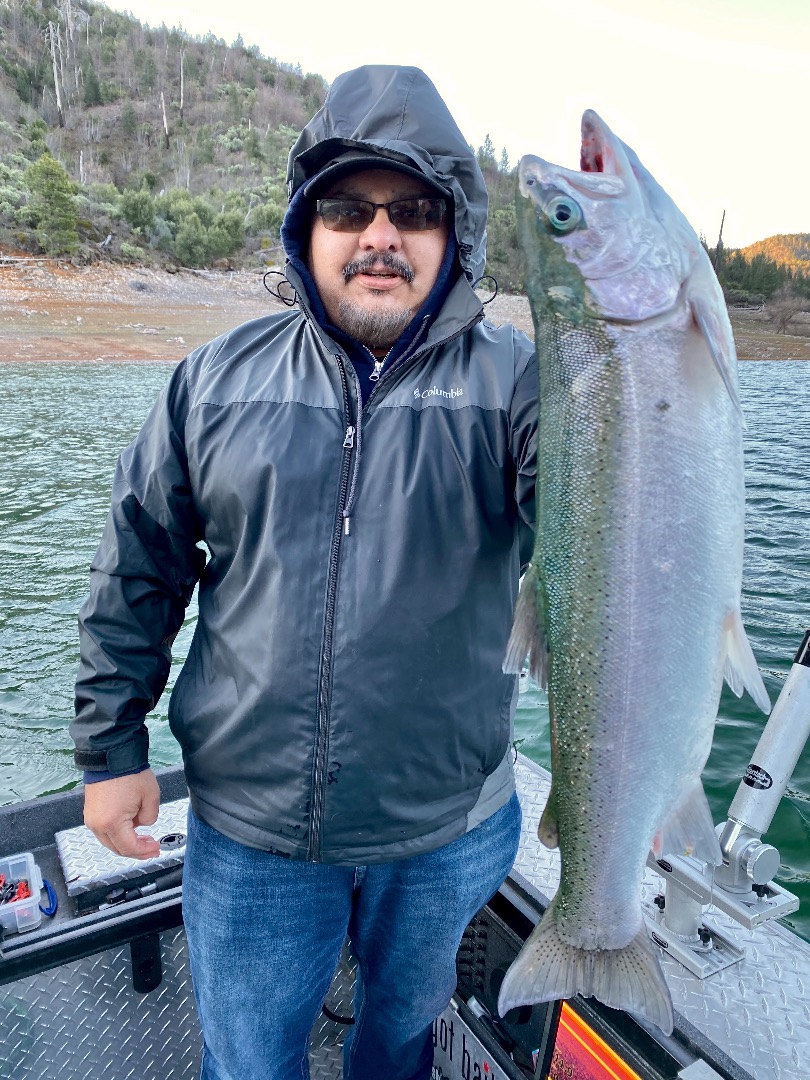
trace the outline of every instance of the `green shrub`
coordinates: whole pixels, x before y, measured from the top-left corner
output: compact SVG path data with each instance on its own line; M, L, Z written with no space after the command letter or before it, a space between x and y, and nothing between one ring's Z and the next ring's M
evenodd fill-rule
M207 265L210 257L207 233L196 214L192 213L186 217L178 231L174 244L174 254L181 264L191 267Z
M152 197L147 191L135 191L127 190L121 196L121 211L124 218L133 228L145 231L151 227L155 217L155 205Z
M125 241L120 244L120 253L123 258L131 261L142 262L147 253L141 248Z

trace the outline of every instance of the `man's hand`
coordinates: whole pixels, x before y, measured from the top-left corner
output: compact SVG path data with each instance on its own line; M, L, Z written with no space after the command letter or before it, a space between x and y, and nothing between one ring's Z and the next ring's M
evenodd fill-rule
M152 825L157 819L160 800L159 786L152 769L141 772L85 785L84 817L85 823L104 846L118 855L134 858L145 859L157 856L161 846L155 839L137 834L134 830L136 825Z

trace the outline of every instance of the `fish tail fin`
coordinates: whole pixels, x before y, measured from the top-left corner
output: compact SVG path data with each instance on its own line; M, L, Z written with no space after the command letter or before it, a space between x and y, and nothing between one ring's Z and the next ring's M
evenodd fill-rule
M503 664L504 673L520 674L528 656L528 672L538 685L545 689L547 685L547 671L548 653L546 641L539 623L538 598L539 573L531 563L524 576L516 606L513 624Z
M509 968L499 994L498 1009L501 1016L518 1006L573 997L576 993L594 997L610 1007L621 1009L655 1024L666 1034L670 1034L675 1026L672 1000L659 962L644 926L625 948L614 950L593 950L576 948L562 941L558 932L554 901L524 945L518 957Z
M738 608L727 616L724 625L724 643L726 651L724 678L733 692L740 697L745 689L761 710L766 714L770 712L771 703L742 623L740 612Z

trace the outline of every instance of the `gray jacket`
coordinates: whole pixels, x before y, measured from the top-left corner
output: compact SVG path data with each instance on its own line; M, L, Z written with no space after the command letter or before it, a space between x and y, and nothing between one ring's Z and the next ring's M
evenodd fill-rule
M508 756L516 681L501 671L520 569L532 547L537 373L530 340L512 328L489 326L467 278L461 277L420 345L382 377L362 410L356 376L344 352L312 318L303 292L299 309L250 322L193 352L177 369L141 431L119 459L110 514L92 567L90 596L79 615L82 651L73 734L80 767L123 774L147 760L145 718L166 686L172 642L199 579L199 615L190 652L171 696L168 719L181 747L194 810L203 820L239 842L297 857L351 865L383 861L432 849L455 838L505 801L513 788ZM485 215L470 205L456 234L471 267L482 258ZM445 175L415 146L409 156L432 179ZM349 125L345 137L372 140Z

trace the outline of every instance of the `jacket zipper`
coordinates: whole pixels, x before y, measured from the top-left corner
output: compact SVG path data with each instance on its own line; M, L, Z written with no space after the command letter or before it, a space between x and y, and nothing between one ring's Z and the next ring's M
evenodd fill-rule
M343 444L338 504L330 552L322 650L322 658L318 700L318 711L312 786L311 824L307 856L311 861L320 862L321 837L329 745L332 651L339 560L344 521L343 514L348 492L351 460L354 444L355 426L347 423ZM351 419L347 378L341 355L335 354L341 379L345 417L347 421Z
M330 553L322 651L322 660L319 690L315 753L313 769L311 823L307 857L314 862L320 862L322 825L328 757L331 702L331 678L333 637L339 561L342 537L348 534L348 521L345 517L352 457L357 427L347 422L343 444L338 505ZM345 419L351 420L351 409L347 377L342 355L335 353L341 380ZM358 409L365 410L373 397L392 372L399 370L399 363L383 376L379 376L366 404L362 406L359 385L356 385ZM481 317L477 316L461 329L429 347L436 348L442 346L474 325ZM402 358L404 364L410 364L421 352L417 349L410 357Z

